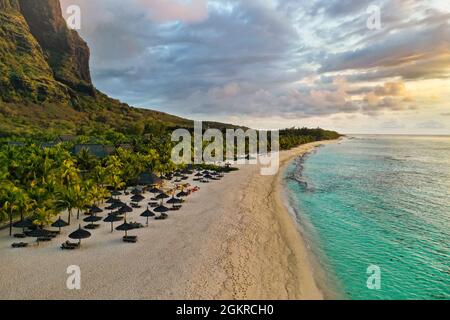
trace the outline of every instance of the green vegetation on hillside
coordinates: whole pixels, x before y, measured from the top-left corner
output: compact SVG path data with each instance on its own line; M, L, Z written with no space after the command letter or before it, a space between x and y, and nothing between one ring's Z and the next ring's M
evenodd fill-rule
M35 38L30 34L28 25L22 15L16 10L11 9L7 10L0 10L0 101L9 102L19 102L26 101L38 103L49 101L58 101L61 103L67 103L68 99L67 88L55 80L52 71L45 58L41 48Z

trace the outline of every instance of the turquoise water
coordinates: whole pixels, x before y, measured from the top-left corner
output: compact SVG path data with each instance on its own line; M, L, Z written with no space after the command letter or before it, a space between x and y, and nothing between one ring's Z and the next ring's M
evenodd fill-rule
M450 299L450 137L368 136L355 136L340 143L325 146L291 165L287 172L287 182L290 197L302 230L324 275L318 279L320 285L326 282L329 296L334 298L355 299ZM381 273L381 287L378 291L367 287L367 268L372 265L379 266Z

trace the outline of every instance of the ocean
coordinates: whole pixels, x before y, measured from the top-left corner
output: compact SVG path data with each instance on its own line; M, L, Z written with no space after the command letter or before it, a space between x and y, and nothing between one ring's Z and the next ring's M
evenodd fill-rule
M347 299L403 299L450 299L450 137L400 136L349 136L339 143L324 146L292 163L286 172L287 188L291 207L299 223L300 230L307 242L313 260L319 270L316 274L318 283L328 298Z

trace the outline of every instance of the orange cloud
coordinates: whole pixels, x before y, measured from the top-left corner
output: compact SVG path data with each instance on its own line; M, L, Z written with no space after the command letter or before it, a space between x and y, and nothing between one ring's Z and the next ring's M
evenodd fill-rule
M407 94L406 88L404 83L402 82L387 82L382 86L380 86L376 87L374 91L375 95L380 96L406 96Z

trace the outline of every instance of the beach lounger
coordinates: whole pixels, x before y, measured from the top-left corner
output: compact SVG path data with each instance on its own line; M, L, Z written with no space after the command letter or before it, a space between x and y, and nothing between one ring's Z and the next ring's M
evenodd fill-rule
M124 242L129 243L137 243L138 239L137 236L124 236L123 239Z
M98 224L91 224L87 225L83 228L90 230L94 230L100 228L100 225Z
M25 234L14 234L14 238L23 239L27 237Z
M24 248L28 246L28 243L21 242L19 243L14 243L12 244L12 248Z
M151 208L154 208L158 206L158 203L156 202L150 202L148 203Z
M67 241L61 245L61 249L64 250L73 250L81 248L79 247L81 246L77 243L72 243L68 241Z
M168 215L164 213L162 213L161 216L155 218L155 220L166 220L168 217Z
M53 237L47 236L48 237L43 237L37 238L37 242L49 242L53 240Z
M135 229L140 229L145 227L140 223L135 223L131 222L130 225Z

